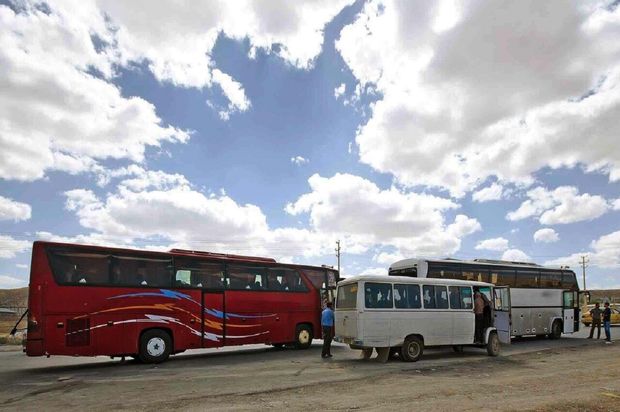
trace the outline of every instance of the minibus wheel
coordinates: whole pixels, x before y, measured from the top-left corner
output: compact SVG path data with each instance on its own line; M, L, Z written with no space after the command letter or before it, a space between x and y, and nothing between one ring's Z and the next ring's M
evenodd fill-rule
M170 336L167 332L160 329L152 329L143 333L140 340L140 348L139 357L142 362L147 363L159 363L168 359L172 349L172 341Z
M500 352L500 345L499 338L496 332L494 331L489 334L489 336L487 344L487 352L489 356L498 356Z
M414 362L420 359L423 353L423 342L419 337L413 336L407 338L404 343L401 350L400 354L403 361Z
M306 349L310 347L312 342L313 336L312 329L306 324L301 324L296 327L296 334L295 347L298 349Z

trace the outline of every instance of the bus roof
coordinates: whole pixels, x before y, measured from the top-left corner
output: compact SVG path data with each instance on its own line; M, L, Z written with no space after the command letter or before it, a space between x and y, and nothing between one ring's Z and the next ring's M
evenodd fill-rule
M112 247L84 244L55 242L38 240L33 243L33 249L36 245L47 246L81 248L102 251L108 251L112 253L126 253L147 254L155 256L177 256L201 258L211 260L223 262L232 262L240 264L245 263L262 264L268 266L276 265L280 267L301 268L327 270L337 272L337 270L331 267L325 265L321 266L285 263L278 262L272 258L217 253L179 249L172 249L168 251L157 251L142 249L136 249L116 247Z
M432 284L452 286L462 285L485 287L490 286L494 286L493 284L484 282L455 279L422 278L418 278L403 276L370 275L369 275L355 275L339 281L338 286L343 285L360 282L360 281L367 282L380 282L418 284Z
M410 258L397 261L392 264L389 269L402 269L416 266L420 261L451 264L458 263L463 264L481 266L503 266L519 268L550 269L554 269L559 270L559 267L555 268L546 267L535 263L497 260L485 259L463 260L449 258L443 259Z

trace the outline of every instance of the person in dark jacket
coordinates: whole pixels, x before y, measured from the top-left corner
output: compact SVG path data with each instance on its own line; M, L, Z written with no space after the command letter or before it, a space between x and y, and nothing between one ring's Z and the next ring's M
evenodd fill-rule
M592 319L591 330L588 339L592 339L594 334L595 328L597 329L597 339L600 339L601 331L601 316L603 312L600 308L600 304L595 302L595 307L589 311Z
M611 309L609 305L609 302L605 302L604 307L605 307L603 311L603 323L606 336L606 343L611 343Z

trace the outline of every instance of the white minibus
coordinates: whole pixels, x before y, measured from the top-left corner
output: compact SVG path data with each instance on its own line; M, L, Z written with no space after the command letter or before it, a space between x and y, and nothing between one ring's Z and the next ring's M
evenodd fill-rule
M382 362L397 354L405 361L416 361L421 358L425 346L451 346L459 353L465 345L485 347L489 355L498 356L501 343L510 344L510 295L508 287L497 287L489 283L463 280L425 279L395 276L361 275L345 279L338 283L335 312L335 340L347 344L353 349L360 349L364 358L369 358L375 348ZM475 295L478 291L484 303L484 313L477 320L474 311Z

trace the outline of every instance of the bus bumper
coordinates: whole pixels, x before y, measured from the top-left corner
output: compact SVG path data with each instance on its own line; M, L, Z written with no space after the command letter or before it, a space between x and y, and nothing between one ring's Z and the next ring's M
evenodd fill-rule
M43 340L27 340L26 343L26 352L27 356L42 356L45 354L43 348Z

